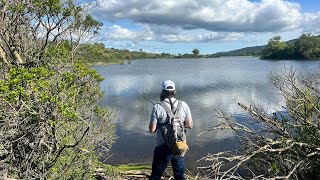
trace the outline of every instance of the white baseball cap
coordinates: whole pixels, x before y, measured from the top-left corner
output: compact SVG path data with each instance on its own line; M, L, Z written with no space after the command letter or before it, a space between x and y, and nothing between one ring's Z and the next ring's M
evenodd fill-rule
M174 91L175 90L175 86L174 82L170 80L167 80L162 83L162 88L163 90Z

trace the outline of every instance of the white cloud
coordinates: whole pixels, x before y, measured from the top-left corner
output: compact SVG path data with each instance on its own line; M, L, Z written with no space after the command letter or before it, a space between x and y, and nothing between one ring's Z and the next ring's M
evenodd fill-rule
M281 0L262 0L258 2L251 2L247 0L178 0L114 0L110 1L104 1L91 12L95 15L97 19L117 24L106 28L101 39L102 41L121 42L132 43L136 45L141 42L156 42L169 43L190 42L194 43L203 42L237 41L242 43L259 42L259 38L263 37L264 41L275 34L287 34L291 32L290 38L295 38L302 32L310 32L314 34L320 34L320 12L316 13L301 13L300 6L297 2Z
M175 27L187 30L194 29L205 29L211 31L236 32L268 32L281 31L296 28L300 24L302 17L299 4L292 2L280 0L263 0L260 2L251 2L247 0L201 0L197 1L191 0L138 0L116 0L112 1L103 1L100 6L94 9L93 13L96 17L111 21L116 21L125 19L129 19L137 23Z
M305 32L317 34L320 34L320 12L316 13L312 13L314 14L308 13L307 12L304 16L304 20L302 26L302 27L304 31Z
M124 28L117 25L112 26L107 28L105 34L105 39L113 41L131 41L136 43L142 41L155 41L172 43L179 42L201 42L218 41L237 40L243 37L243 33L226 33L210 32L206 31L205 33L198 33L195 31L191 31L180 33L173 31L166 31L163 33L159 31L157 33L153 31L153 29L146 25L143 31L135 31ZM168 32L173 32L171 34Z
M106 29L105 35L108 40L127 40L135 42L140 41L148 41L155 40L155 36L153 32L148 28L146 27L143 31L139 32L137 32L124 28L121 27L117 25L114 25Z
M213 41L232 40L237 40L244 36L240 33L226 33L208 32L210 33L196 34L179 34L175 35L173 34L165 35L161 35L160 39L165 42L206 42Z

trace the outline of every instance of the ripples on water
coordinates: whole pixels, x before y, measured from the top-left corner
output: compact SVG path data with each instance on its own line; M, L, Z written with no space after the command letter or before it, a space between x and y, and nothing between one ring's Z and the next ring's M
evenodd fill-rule
M238 148L238 143L232 132L228 131L216 131L208 133L197 138L198 134L215 125L222 121L213 117L215 109L219 107L226 112L233 115L240 120L245 121L246 117L244 113L237 104L237 102L247 103L254 102L264 106L268 112L273 112L279 100L279 94L273 86L270 80L271 72L278 72L284 69L284 67L290 68L292 66L303 72L312 72L317 70L319 65L319 61L272 61L260 60L256 58L218 58L214 59L181 59L141 60L131 61L132 64L103 66L94 67L105 79L101 85L102 89L106 92L104 99L101 103L115 109L119 114L116 120L118 140L112 147L113 156L108 161L113 164L151 162L155 140L155 135L151 135L148 131L149 118L153 105L138 94L135 89L152 101L157 102L161 88L161 84L164 80L171 79L176 83L177 97L187 102L191 110L194 122L194 128L187 133L190 150L187 155L186 166L190 170L196 172L196 167L201 164L194 163L199 159L209 153L214 153L224 150L232 150Z

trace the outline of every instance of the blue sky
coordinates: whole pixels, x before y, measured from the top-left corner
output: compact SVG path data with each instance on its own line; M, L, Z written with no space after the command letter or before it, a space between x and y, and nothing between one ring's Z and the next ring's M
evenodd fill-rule
M311 33L315 35L320 34L320 0L215 0L103 0L97 0L98 6L92 9L90 13L94 15L95 18L104 23L100 36L94 39L95 42L102 42L108 47L112 47L120 49L138 50L142 49L147 52L154 52L159 53L163 52L176 54L181 53L190 53L194 48L198 48L201 54L211 54L217 52L232 50L250 46L265 45L269 39L276 35L280 35L284 41L297 38L303 33Z

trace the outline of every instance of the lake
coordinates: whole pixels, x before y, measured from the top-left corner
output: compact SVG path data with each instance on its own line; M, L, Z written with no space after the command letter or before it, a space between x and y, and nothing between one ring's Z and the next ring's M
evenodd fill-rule
M146 60L135 60L123 65L98 66L94 67L105 79L101 84L101 88L106 92L104 98L101 103L113 109L117 116L115 120L118 138L111 149L112 155L106 162L112 164L142 163L151 162L155 143L156 135L148 132L149 120L153 105L138 93L140 93L153 102L158 102L162 82L169 79L175 82L178 98L185 101L190 107L194 123L194 128L187 131L187 137L190 150L187 154L186 159L186 168L192 172L197 172L197 166L203 165L202 162L197 163L197 160L209 153L216 153L220 151L237 149L239 145L235 136L232 131L213 131L197 137L197 135L215 125L219 124L222 120L215 117L215 110L219 108L238 119L245 121L246 115L237 104L237 102L248 103L253 102L263 106L270 113L281 104L281 98L279 93L273 85L270 79L272 73L280 72L293 66L300 72L313 72L319 69L320 61L284 61L262 60L256 58L244 57L234 57L230 58L194 59L168 59Z

